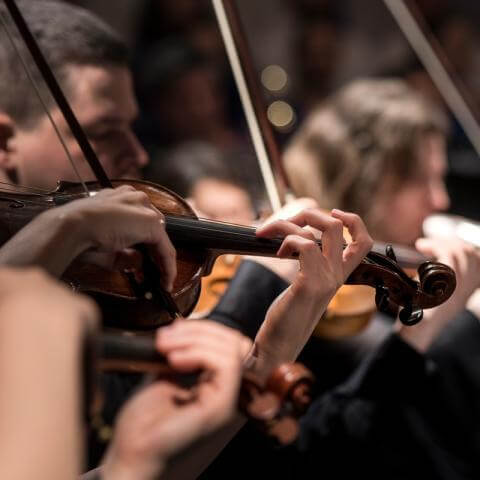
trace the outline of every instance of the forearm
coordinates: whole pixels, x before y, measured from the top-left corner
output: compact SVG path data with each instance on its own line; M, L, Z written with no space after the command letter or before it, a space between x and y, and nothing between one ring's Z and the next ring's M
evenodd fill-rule
M157 471L154 478L149 475L145 477L136 472L128 468L126 469L118 464L114 465L110 464L107 468L103 465L82 475L79 480L176 480L180 478L183 480L196 479L220 453L227 444L238 432L245 423L245 418L239 414L237 418L224 428L207 437L203 437L198 440L189 448L180 452L175 458L169 460L165 465L161 474Z
M282 294L285 298L279 298L270 310L256 337L249 362L254 373L265 379L270 375L273 370L283 363L294 362L311 336L317 324L327 307L331 297L319 296L308 294L296 294L289 288ZM285 297L292 296L290 300Z
M90 246L82 234L81 225L74 219L62 214L62 209L53 209L40 215L21 230L5 244L0 249L0 265L21 267L35 265L40 266L54 276L59 277L72 261L76 257Z
M182 452L175 458L171 461L167 463L166 468L160 480L175 480L180 479L185 480L196 479L212 462L245 424L247 419L242 415L238 414L236 418L228 425L221 430L205 438L200 439L186 451Z
M50 322L41 322L42 312L36 312L28 302L24 305L6 305L2 301L0 336L0 384L2 392L0 403L0 478L50 480L65 480L77 478L82 460L82 446L80 412L79 346L74 342L79 340L64 329L60 338L55 328L49 328ZM72 319L64 318L58 321L67 322Z

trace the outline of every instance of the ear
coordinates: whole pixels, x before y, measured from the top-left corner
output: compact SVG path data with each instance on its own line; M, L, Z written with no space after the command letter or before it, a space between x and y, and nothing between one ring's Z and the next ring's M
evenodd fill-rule
M2 112L0 112L0 170L8 170L13 168L11 164L9 153L8 142L14 135L15 130L13 120L9 116Z

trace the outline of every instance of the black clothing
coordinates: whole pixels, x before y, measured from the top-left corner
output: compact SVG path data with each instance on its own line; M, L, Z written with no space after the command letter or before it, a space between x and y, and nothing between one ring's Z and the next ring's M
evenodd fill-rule
M315 349L316 340L310 340L301 357L323 382L314 403L301 422L301 433L297 444L287 448L275 449L248 424L200 478L206 479L231 477L233 464L236 478L307 478L318 477L324 479L350 479L353 475L372 479L467 479L480 478L478 441L480 429L472 426L472 419L478 422L480 407L479 385L480 381L480 362L474 362L480 356L480 325L471 314L465 313L464 318L452 323L453 334L447 338L442 337L432 349L431 357L420 354L392 333L377 347L372 348L359 365L359 357L333 348L326 356L324 350L326 343ZM243 331L253 338L261 324L270 303L288 285L269 270L252 262L244 262L223 298L209 317ZM466 341L468 348L462 348Z
M298 477L316 467L323 478L350 478L354 475L366 476L370 479L468 479L479 478L475 458L468 438L458 426L458 413L446 394L449 388L441 371L436 366L433 361L418 353L393 334L385 343L364 362L347 383L317 400L302 421L301 435L298 444L300 454L296 471Z
M435 361L445 378L446 387L445 392L457 415L457 428L462 428L470 446L474 451L478 466L480 462L480 320L470 312L466 310L447 326L432 346L428 353Z
M101 373L99 381L99 388L104 400L101 416L104 423L109 426L112 426L119 411L141 382L143 378L143 374L133 373ZM92 425L88 425L87 458L87 470L91 470L99 465L102 458L108 445L99 438L98 432Z

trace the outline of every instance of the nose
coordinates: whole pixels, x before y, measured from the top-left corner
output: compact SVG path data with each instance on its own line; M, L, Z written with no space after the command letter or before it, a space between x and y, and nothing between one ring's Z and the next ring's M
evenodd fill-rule
M433 180L430 189L430 200L431 206L433 211L443 211L447 210L450 205L450 199L443 179L439 180Z

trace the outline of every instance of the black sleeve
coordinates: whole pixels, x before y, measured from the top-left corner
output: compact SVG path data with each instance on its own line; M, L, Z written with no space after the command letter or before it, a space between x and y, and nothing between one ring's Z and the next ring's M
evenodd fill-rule
M457 420L471 438L470 442L476 450L478 456L480 459L480 321L471 311L465 310L456 317L445 329L429 350L429 354L439 366L445 378L446 392L450 402L458 413Z
M227 290L211 313L208 318L241 331L253 339L264 320L266 312L273 301L288 285L284 280L265 267L253 261L244 260L231 281Z
M372 478L429 478L447 479L474 478L475 460L465 439L464 433L455 420L455 413L444 394L444 381L433 361L417 352L395 335L391 335L376 352L367 358L347 382L336 389L318 398L302 420L300 437L297 446L300 460L297 465L298 475L306 474L311 469L318 468L325 478L350 478L359 472Z

